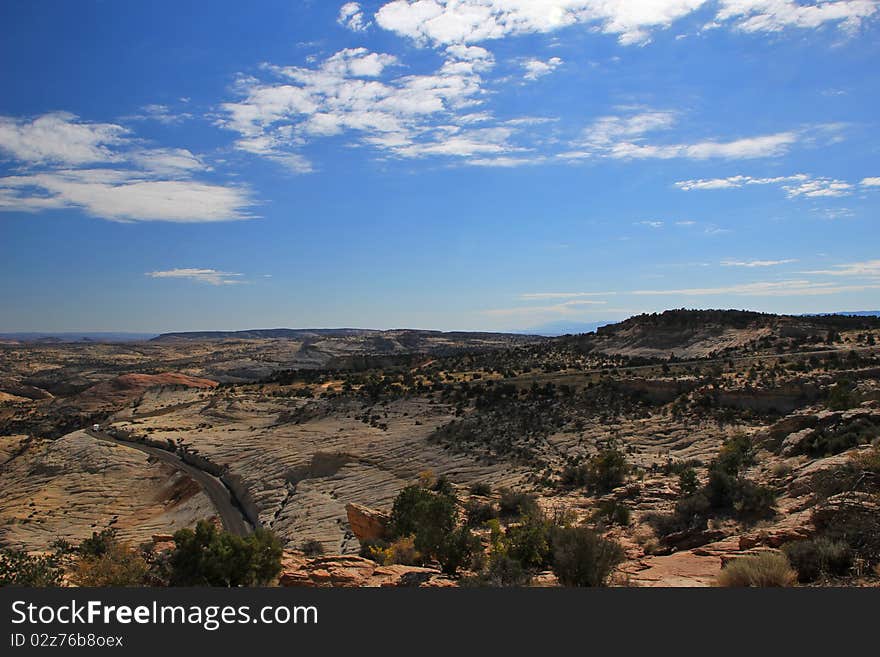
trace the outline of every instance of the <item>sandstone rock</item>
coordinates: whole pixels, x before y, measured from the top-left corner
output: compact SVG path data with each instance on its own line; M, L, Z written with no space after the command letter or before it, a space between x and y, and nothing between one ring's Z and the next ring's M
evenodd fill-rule
M455 581L443 575L435 569L394 564L385 566L364 558L347 555L341 555L308 559L285 557L279 581L280 586L329 587L440 587L457 586Z
M783 441L781 447L781 456L791 456L801 452L805 442L812 438L816 433L814 429L810 428L806 428L788 435Z
M360 542L382 539L386 536L390 516L386 513L355 503L347 503L345 508L351 529Z

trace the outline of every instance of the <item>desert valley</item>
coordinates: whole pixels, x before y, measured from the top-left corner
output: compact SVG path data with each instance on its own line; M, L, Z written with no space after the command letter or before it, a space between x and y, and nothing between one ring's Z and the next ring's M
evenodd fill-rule
M175 533L206 519L238 537L268 529L282 547L281 569L270 581L288 586L551 586L576 582L564 532L586 527L599 541L589 559L608 562L596 583L617 586L711 586L735 580L734 565L785 558L791 584L880 586L880 317L784 316L738 311L675 311L633 317L588 334L546 338L525 335L418 331L292 330L169 334L138 342L4 341L0 346L0 547L17 554L48 555L60 539L73 546L103 534L140 553L150 565L175 547ZM427 504L450 501L447 532L458 541L434 540L404 516L407 495Z

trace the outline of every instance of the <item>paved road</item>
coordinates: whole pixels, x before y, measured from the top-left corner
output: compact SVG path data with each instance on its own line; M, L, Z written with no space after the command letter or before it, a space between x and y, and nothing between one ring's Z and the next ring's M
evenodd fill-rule
M225 529L234 534L241 536L245 536L251 533L252 528L241 512L230 491L219 479L194 466L184 462L174 453L161 449L145 445L137 442L118 439L104 432L86 428L86 433L94 438L110 442L141 451L173 467L189 476L200 485L215 507Z

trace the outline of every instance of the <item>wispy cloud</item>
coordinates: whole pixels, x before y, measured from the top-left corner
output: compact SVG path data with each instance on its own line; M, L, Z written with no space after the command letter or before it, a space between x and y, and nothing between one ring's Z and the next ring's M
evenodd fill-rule
M715 287L667 289L659 290L637 290L630 293L636 295L661 296L698 296L729 295L761 297L810 296L830 295L847 292L859 292L872 289L880 289L880 284L843 285L805 280L787 280L785 281L745 283Z
M229 285L234 285L242 283L242 274L238 273L221 271L213 269L191 268L179 268L170 270L147 272L146 276L156 279L183 279L216 286Z
M648 142L649 136L659 132L668 132L678 124L679 116L677 112L666 110L645 110L641 108L624 109L624 113L601 117L593 122L584 132L582 138L571 143L569 150L559 153L557 157L570 161L604 158L627 160L656 159L691 159L695 160L718 159L750 159L772 157L784 154L802 138L798 131L789 131L730 139L708 139L674 143Z
M867 261L835 265L830 269L807 271L801 273L808 274L834 276L842 276L868 278L880 278L880 260L871 260Z
M211 170L203 160L186 149L172 148L147 148L132 137L127 129L115 124L85 122L70 113L52 113L32 119L0 118L0 149L17 163L17 174L0 177L0 211L34 212L65 208L78 208L95 217L116 221L212 222L245 219L251 216L248 210L253 204L249 190L243 186L219 185L193 179L195 175Z
M736 267L756 268L765 267L773 267L797 262L797 259L783 259L779 260L726 260L721 262L721 266Z
M847 181L828 177L815 177L808 174L800 173L787 176L771 177L756 177L745 175L739 175L722 178L698 179L678 181L673 185L682 191L738 189L750 186L762 186L767 185L780 187L789 198L803 197L807 198L840 197L849 195L855 191L856 185ZM880 178L864 178L860 184L864 187L871 187L876 179L876 185L880 187Z
M607 296L615 294L614 292L542 292L540 293L526 293L519 295L518 299L525 300L536 300L559 299L573 299L585 297L590 297Z

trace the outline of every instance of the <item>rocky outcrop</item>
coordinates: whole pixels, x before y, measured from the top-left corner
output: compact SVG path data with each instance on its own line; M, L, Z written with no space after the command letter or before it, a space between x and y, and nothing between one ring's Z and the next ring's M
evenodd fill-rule
M383 539L386 535L390 518L389 514L355 503L348 503L345 507L350 528L360 542Z
M434 569L400 565L381 565L373 561L355 556L333 556L308 559L292 554L286 554L279 580L280 586L297 587L445 587L456 586L455 582Z

